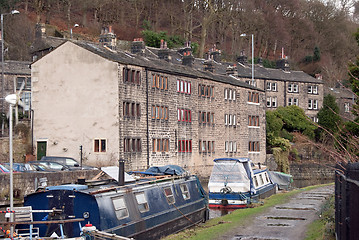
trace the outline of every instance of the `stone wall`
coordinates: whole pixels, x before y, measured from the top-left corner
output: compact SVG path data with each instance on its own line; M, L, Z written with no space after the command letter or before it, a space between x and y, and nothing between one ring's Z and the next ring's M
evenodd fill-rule
M25 195L32 193L36 190L36 187L41 185L41 180L45 178L47 181L47 186L58 185L66 183L74 183L81 178L90 179L97 175L101 170L82 170L80 171L72 171L50 172L45 172L47 173L40 172L18 173L14 173L13 176L14 202L19 202L20 204ZM10 174L0 174L0 180L1 184L0 189L0 205L5 205L9 204L9 194L10 178Z
M293 183L292 185L299 188L312 185L321 184L332 182L334 182L334 166L326 164L310 163L290 163L290 173L293 177Z

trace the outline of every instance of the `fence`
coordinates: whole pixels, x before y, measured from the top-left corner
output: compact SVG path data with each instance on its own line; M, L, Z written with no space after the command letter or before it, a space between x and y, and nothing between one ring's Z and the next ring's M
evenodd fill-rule
M335 183L335 217L336 239L341 240L351 240L358 239L359 233L359 190L359 163L354 163L350 164L339 164L336 166Z

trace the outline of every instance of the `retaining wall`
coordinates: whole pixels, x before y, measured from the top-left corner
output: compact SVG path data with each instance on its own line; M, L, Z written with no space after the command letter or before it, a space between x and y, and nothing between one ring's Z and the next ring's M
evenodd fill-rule
M37 187L41 185L42 180L47 180L46 183L49 186L54 185L58 185L66 183L74 183L81 178L90 179L97 175L101 170L80 170L78 171L72 171L50 172L32 172L14 173L13 175L14 203L21 203L24 196L31 193L35 191ZM0 174L0 205L9 205L9 194L10 178L10 174Z

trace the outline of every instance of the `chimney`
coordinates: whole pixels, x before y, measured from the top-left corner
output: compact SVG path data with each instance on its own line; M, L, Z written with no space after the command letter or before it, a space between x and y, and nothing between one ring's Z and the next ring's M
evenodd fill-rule
M221 51L216 48L216 44L214 44L214 46L210 49L209 53L209 57L215 61L218 62L222 61L221 60Z
M276 65L278 69L282 69L284 71L290 71L290 67L288 59L284 58L286 59L281 59L276 62Z
M123 186L125 183L125 169L124 171L125 166L125 164L124 166L125 160L123 159L119 159L119 167L118 184L119 186Z
M142 38L135 38L132 43L131 46L131 53L136 54L140 53L144 53L145 49L145 44Z
M204 61L204 70L207 71L212 72L213 74L214 70L214 65L213 60L209 59L209 60Z
M245 52L246 51L242 50L241 49L240 56L238 56L236 60L238 60L236 61L243 65L246 65L248 63L248 59L246 55L245 56Z
M160 50L158 52L158 56L159 58L164 60L169 61L169 54L170 52L168 48L167 47L167 42L165 42L162 38L161 41Z
M115 50L116 49L117 41L116 35L113 33L112 26L108 26L110 27L106 27L102 28L101 33L99 40L100 44L101 42L103 46L106 46L113 50Z
M323 76L320 74L315 74L316 79L321 80L323 80Z
M237 76L238 74L237 67L235 64L232 66L228 66L226 70L226 75L230 76L228 75Z
M192 52L191 43L192 42L188 41L185 43L185 47L178 50L178 53L182 55L182 65L188 66L192 67L194 61L194 57L192 56Z

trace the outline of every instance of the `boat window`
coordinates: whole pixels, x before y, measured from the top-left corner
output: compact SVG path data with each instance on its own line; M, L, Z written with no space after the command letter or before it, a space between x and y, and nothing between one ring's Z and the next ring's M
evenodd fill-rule
M267 182L270 182L268 178L268 176L266 172L263 174L265 174L265 178Z
M183 199L186 200L190 198L190 197L187 186L186 184L184 184L180 185L180 186L182 193Z
M258 183L257 176L254 176L254 183L255 187L258 187Z
M167 200L169 204L173 204L175 201L172 190L169 186L168 188L164 188L164 190Z
M117 218L120 219L124 218L128 216L128 213L125 202L124 197L119 197L117 198L113 198L112 200L114 207Z
M260 184L263 185L264 185L264 182L262 174L259 175L260 180Z
M140 212L145 212L149 210L149 207L144 193L142 192L143 193L139 193L135 195L136 197L137 202L138 204L138 208Z

